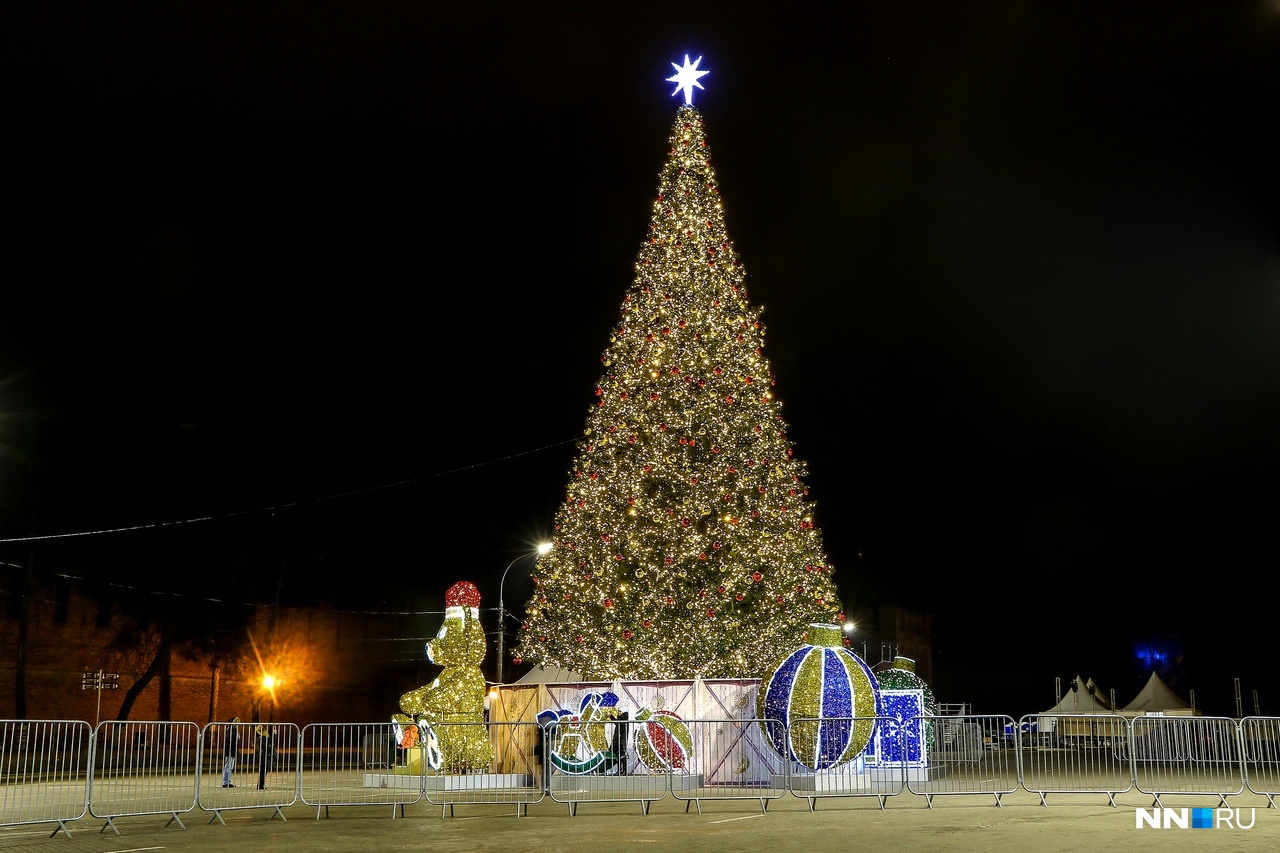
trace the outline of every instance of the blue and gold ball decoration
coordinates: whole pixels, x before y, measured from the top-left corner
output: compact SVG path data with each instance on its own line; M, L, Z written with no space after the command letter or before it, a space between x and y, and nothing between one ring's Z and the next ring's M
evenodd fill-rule
M856 758L872 739L880 709L879 687L875 674L863 661L843 646L843 633L838 625L816 623L809 626L808 643L785 657L762 687L757 707L768 741L781 757L816 771L839 766Z

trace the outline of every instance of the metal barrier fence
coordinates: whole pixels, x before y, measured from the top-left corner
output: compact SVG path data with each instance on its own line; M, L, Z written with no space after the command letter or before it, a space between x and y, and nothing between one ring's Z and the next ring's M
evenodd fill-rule
M431 768L430 755L423 758L427 766L422 778L423 794L428 803L440 806L442 817L459 805L502 804L514 806L516 817L526 813L528 805L541 801L545 796L542 775L543 762L539 753L541 729L536 722L446 723L438 735L443 753L439 768ZM471 761L488 759L484 767L471 766L451 772L444 760L449 753L447 740L471 745L474 752Z
M1242 793L1245 787L1240 728L1235 720L1218 717L1168 717L1144 716L1131 719L1128 738L1117 746L1117 754L1128 753L1132 761L1135 787L1140 791L1151 795L1157 807L1164 793L1218 795L1220 805L1226 806L1226 797Z
M298 795L307 806L315 806L317 820L334 806L391 806L393 818L407 806L422 800L422 768L403 765L404 756L416 751L399 748L395 726L390 722L316 722L303 728Z
M66 824L84 817L88 808L87 764L91 761L92 732L87 722L71 721L2 721L0 725L0 826L51 823L57 824L50 837L61 832L71 837Z
M544 728L533 722L450 723L413 742L393 723L271 724L213 723L200 730L193 723L106 721L92 729L81 721L0 721L0 826L48 823L70 838L69 824L90 814L118 833L117 818L169 814L169 826L197 808L223 824L224 811L269 808L273 819L298 800L316 807L317 819L333 805L391 806L391 817L403 816L405 806L425 800L450 815L456 805L513 805L516 816L548 797L575 814L580 803L636 802L646 815L652 803L670 796L685 803L685 812L708 801L756 801L762 810L787 793L807 800L811 812L826 797L875 797L883 810L888 798L907 792L922 796L931 809L936 795L986 795L997 800L1020 788L1038 795L1043 806L1051 795L1105 795L1114 808L1116 795L1137 789L1159 803L1165 794L1216 796L1221 804L1245 791L1265 797L1271 809L1280 790L1280 718L1163 717L1092 714L1026 717L1017 725L1008 716L982 715L799 719L681 719L673 714L651 714L640 719L588 720L566 717ZM865 749L849 761L844 747L869 733Z
M769 729L781 726L780 721L769 719L726 719L691 720L687 725L691 738L692 749L687 768L672 767L668 774L670 788L674 797L686 801L686 813L693 804L701 815L703 801L756 800L764 813L769 803L787 795L791 768L770 745Z
M299 795L299 731L295 724L210 723L201 732L201 771L197 779L197 797L200 808L211 813L210 823L216 820L224 825L223 811L272 808L272 818L285 819L282 809L296 802Z
M393 722L380 723L332 723L310 724L303 728L299 783L299 795L302 802L317 807L317 818L334 806L373 805L390 806L392 817L403 813L404 806L418 802L423 798L423 766L411 767L403 762L406 752L410 758L422 750L400 750Z
M656 713L635 719L582 721L576 718L547 727L542 758L550 771L545 783L552 801L565 804L571 816L582 803L637 802L645 815L653 802L672 796L686 803L686 812L695 806L700 814L703 801L754 800L766 811L768 802L787 795L787 767L768 746L762 719L727 719L683 720L672 714Z
M646 722L637 720L587 721L574 717L545 727L540 758L547 772L544 780L548 796L555 802L565 805L569 815L576 815L580 803L638 802L642 813L647 814L652 803L667 797L670 787L667 768L685 766L690 740L686 729L644 753L643 761L636 737L645 738Z
M990 744L1001 739L1007 726L1013 724L1010 717L997 715L968 715L955 717L937 716L921 716L908 721L904 729L930 723L936 728L936 748L930 753L927 772L906 775L907 791L924 797L928 806L932 809L934 797L967 794L992 795L998 807L1002 805L1001 798L1019 788L1021 771L1020 754L1010 755L1008 751L989 749Z
M783 768L784 774L779 784L796 797L806 798L810 812L814 811L818 801L827 798L856 797L875 797L882 810L889 796L899 796L905 787L907 773L916 772L927 759L922 753L925 724L918 720L903 722L894 717L797 718L786 737L796 751L819 757L806 764L788 761ZM853 761L839 762L850 745L867 740L867 748ZM820 769L812 769L810 765L825 765ZM782 737L781 733L773 732L775 738Z
M99 724L94 733L88 787L88 811L93 817L105 820L107 825L119 835L115 820L120 817L153 814L170 814L169 825L175 822L184 827L180 815L196 809L196 777L199 759L199 730L195 723L106 721Z
M1022 758L1021 787L1039 795L1041 804L1046 805L1049 794L1097 794L1106 796L1110 805L1115 806L1115 797L1134 788L1132 764L1120 753L1119 745L1128 741L1129 719L1116 714L1081 714L1065 716L1036 716L1034 725L1025 717L1013 741L1003 740L1001 748L1017 747ZM1026 743L1023 737L1033 731L1054 733L1052 739L1037 737Z
M1280 718L1245 717L1240 725L1245 783L1251 793L1266 796L1269 808L1275 808L1275 796L1280 790Z

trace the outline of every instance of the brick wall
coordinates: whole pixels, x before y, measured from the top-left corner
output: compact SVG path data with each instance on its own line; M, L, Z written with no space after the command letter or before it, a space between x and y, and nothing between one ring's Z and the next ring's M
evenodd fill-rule
M171 719L201 724L237 715L247 721L256 718L298 723L383 721L398 710L399 695L429 681L435 671L423 658L420 637L432 636L442 617L344 613L336 610L280 608L273 625L270 607L255 607L248 627L258 654L252 648L214 670L208 655L194 654L189 647L175 647L169 661ZM26 718L94 721L115 718L129 686L138 680L152 657L151 647L128 653L110 646L123 617L104 608L82 583L65 578L40 578L26 596L29 616L25 673ZM0 719L13 719L16 713L15 694L21 600L17 575L0 577ZM128 717L133 720L158 720L160 704L160 676L155 677L140 695ZM81 687L84 671L119 672L119 689L98 691ZM277 669L281 680L273 702L260 686L263 669Z

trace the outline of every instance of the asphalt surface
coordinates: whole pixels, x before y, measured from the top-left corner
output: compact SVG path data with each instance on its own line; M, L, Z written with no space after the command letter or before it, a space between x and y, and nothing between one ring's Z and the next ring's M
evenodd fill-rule
M811 812L807 800L789 794L761 809L757 800L703 802L700 815L696 805L669 797L652 803L646 815L638 803L582 803L572 815L566 805L545 799L518 817L514 805L458 805L451 814L425 801L395 811L389 806L343 806L318 814L314 806L294 805L283 809L284 821L269 808L223 813L226 826L199 809L181 816L184 829L164 815L117 818L118 835L100 819L86 817L69 825L70 839L47 824L0 827L0 853L190 851L205 853L249 853L293 849L310 853L399 850L594 853L627 847L652 853L762 853L766 851L994 851L1004 853L1031 851L1218 851L1269 851L1280 849L1280 810L1268 807L1267 799L1246 793L1227 802L1252 829L1220 825L1210 829L1136 829L1136 809L1155 805L1149 796L1134 792L1118 795L1114 808L1103 794L1051 795L1044 806L1037 795L1019 791L1004 795L999 806L992 795L934 796L931 807L924 797L908 793L889 798L883 810L874 798L833 798L820 800ZM1163 807L1219 807L1216 797L1162 797Z

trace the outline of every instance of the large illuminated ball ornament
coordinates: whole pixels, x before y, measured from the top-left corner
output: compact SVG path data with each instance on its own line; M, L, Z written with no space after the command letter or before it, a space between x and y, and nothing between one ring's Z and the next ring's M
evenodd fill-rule
M877 677L862 660L844 647L842 629L837 625L816 623L810 625L807 643L784 658L763 686L758 698L758 709L768 741L781 757L813 770L829 769L851 761L863 751L873 736L881 705Z
M689 757L693 750L693 739L689 728L677 714L671 711L643 709L636 714L635 719L643 722L636 735L636 750L640 760L647 769L659 772L688 771Z

